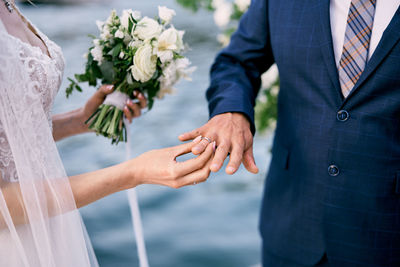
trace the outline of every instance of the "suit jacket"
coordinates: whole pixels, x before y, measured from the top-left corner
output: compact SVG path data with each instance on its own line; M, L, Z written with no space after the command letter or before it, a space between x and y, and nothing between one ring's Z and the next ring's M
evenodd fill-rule
M333 266L400 266L400 29L400 9L394 16L360 78L351 93L345 100L342 96L334 56L329 15L329 0L253 0L250 9L243 17L237 31L233 36L230 45L219 54L211 70L211 84L207 92L211 117L224 112L240 112L246 115L253 124L255 98L260 86L260 75L274 63L278 66L281 84L278 100L278 121L272 151L273 155L265 185L260 222L260 229L263 240L263 253L270 253L308 266L317 263L325 253Z

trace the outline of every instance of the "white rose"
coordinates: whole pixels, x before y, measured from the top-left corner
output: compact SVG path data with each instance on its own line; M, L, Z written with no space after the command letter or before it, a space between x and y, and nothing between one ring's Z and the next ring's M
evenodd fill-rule
M140 20L136 26L134 33L137 37L143 40L146 40L151 39L155 37L158 37L162 30L162 26L156 21L153 19L146 17L144 17L144 18Z
M99 65L101 65L103 58L103 48L100 46L95 46L90 52L93 57L94 60L98 62Z
M215 6L216 9L214 13L214 20L218 27L224 27L228 25L230 21L231 16L233 12L233 8L231 3L227 2L223 1L216 1Z
M124 34L119 28L115 33L115 37L117 38L124 39Z
M235 0L235 3L239 10L239 11L244 12L246 12L251 2L251 0Z
M159 18L163 21L167 23L170 23L173 17L174 15L175 17L176 13L175 11L164 6L158 6L158 8Z
M170 61L173 59L173 52L179 52L183 47L183 40L182 40L184 32L182 31L178 31L173 27L171 27L160 34L158 41L157 49L158 48L157 54L160 59L162 63Z
M136 52L134 58L134 64L131 68L132 75L135 80L143 83L149 81L153 76L156 70L157 58L153 53L153 47L149 44L145 44L139 48Z

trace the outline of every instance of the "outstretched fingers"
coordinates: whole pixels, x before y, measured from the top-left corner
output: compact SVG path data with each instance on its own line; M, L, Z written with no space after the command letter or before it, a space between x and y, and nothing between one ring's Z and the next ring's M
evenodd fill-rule
M214 144L212 143L207 146L206 150L202 154L195 158L182 162L177 162L176 169L177 167L178 176L184 176L188 174L203 168L212 158L214 152L213 148Z
M201 131L199 127L198 129L195 129L189 132L184 133L182 134L178 137L180 141L185 141L192 140L197 137L201 135Z

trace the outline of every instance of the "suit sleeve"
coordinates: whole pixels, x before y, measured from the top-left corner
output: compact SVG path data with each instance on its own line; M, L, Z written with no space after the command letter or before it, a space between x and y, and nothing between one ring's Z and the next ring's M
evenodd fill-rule
M254 116L254 110L255 102L261 83L261 75L272 65L274 61L271 49L269 32L267 4L268 0L252 0L249 10L242 16L238 29L232 37L229 46L221 51L216 58L210 72L211 83L206 94L209 105L210 118L222 113L231 112L239 112L245 114L250 121L253 134L255 133Z

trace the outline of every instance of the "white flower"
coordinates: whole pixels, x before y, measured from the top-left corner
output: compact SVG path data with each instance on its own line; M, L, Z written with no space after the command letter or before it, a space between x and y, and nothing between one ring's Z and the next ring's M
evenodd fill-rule
M238 8L239 10L239 11L243 12L243 13L247 11L248 7L250 6L251 0L235 0L235 2L234 2Z
M142 17L141 12L139 11L133 11L132 13L132 17L137 21L141 19Z
M105 25L102 30L101 35L100 33L100 38L103 40L107 40L111 39L112 36L109 28L108 25Z
M124 39L124 34L119 28L115 33L115 37L117 38Z
M233 12L233 7L231 3L227 2L224 0L213 0L212 4L215 9L214 16L214 20L218 27L224 27L228 25L230 21L231 16Z
M175 17L176 13L175 11L164 6L158 6L158 8L159 18L163 21L167 23L170 23L173 17L174 15Z
M157 49L158 48L157 54L163 64L164 63L170 61L173 59L173 52L179 52L182 48L183 50L183 40L182 40L184 33L184 31L179 31L177 30L173 27L171 27L160 34L158 41Z
M98 39L93 39L93 42L94 46L100 46L100 40Z
M105 23L108 25L112 25L116 22L117 18L117 15L116 10L113 9L111 12L110 16L107 19Z
M122 59L125 57L125 54L122 50L119 55L119 58Z
M141 13L138 11L134 11L131 9L125 9L127 10L123 10L120 19L122 27L123 27L126 29L130 28L129 27L129 24L130 20L133 24L131 17L135 20L140 20L141 16Z
M187 80L191 80L190 75L195 71L196 67L189 67L191 63L187 58L182 58L174 61L169 62L163 69L161 77L159 78L160 84L160 90L157 95L160 99L167 93L173 92L173 87L179 80L179 79L183 78Z
M134 48L139 47L143 45L143 41L137 40L131 40L128 45L129 47Z
M144 44L143 46L139 47L134 56L134 64L131 68L132 75L135 80L143 83L149 81L153 76L156 70L157 58L153 53L153 47L149 44Z
M156 21L153 19L147 17L143 17L138 23L134 32L135 35L139 38L143 40L146 40L154 38L159 36L162 30L162 26Z
M96 20L96 24L100 32L101 30L102 32L103 27L105 23L104 21Z
M178 77L190 81L192 80L190 76L196 69L196 67L189 67L191 63L187 58L180 58L175 61L176 65L177 73L178 73Z
M95 44L95 46L90 52L93 57L94 60L98 62L99 65L101 65L103 58L103 48L100 46L96 46Z
M120 18L121 22L121 26L126 29L130 28L129 27L129 21L131 21L131 15L133 11L130 9L126 10L124 10L123 9L122 14Z

